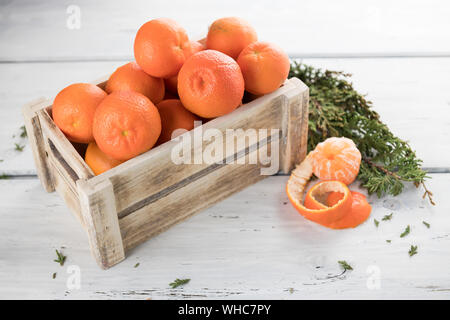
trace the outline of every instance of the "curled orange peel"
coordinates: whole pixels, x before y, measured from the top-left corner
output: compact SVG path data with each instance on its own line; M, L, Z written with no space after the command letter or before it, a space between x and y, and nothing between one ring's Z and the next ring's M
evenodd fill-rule
M337 181L324 181L317 184L311 188L305 200L305 206L301 203L306 186L312 175L313 171L310 154L304 161L293 170L287 184L286 189L287 194L290 201L299 213L307 219L328 227L330 225L343 218L347 213L351 211L352 203L352 196L350 191L344 183ZM329 207L321 203L319 198L333 192L343 193L343 197L337 201L334 205Z
M293 170L286 187L287 194L290 201L299 213L307 219L315 222L329 228L336 229L354 228L366 220L369 216L371 212L371 207L363 194L354 191L350 191L345 183L338 181L322 181L310 188L305 197L304 204L302 204L302 200L307 184L313 173L311 158L309 154L304 161Z

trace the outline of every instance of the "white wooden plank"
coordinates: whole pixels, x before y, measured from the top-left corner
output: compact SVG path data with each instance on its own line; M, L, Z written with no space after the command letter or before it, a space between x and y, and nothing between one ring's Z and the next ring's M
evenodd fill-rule
M450 168L450 114L450 83L447 78L450 73L450 58L394 58L390 59L308 59L304 61L320 67L354 73L353 81L357 89L364 93L368 93L368 98L374 101L374 109L380 112L382 118L396 134L408 140L423 160L425 167ZM23 121L20 109L23 104L41 96L52 97L61 89L73 82L90 81L109 73L125 61L109 62L43 63L0 64L0 99L0 119L9 119L0 125L0 160L0 174L34 174L35 170L30 151L26 146L24 152L14 151L14 143L26 142L18 137L12 138L13 134L18 134Z
M77 222L56 194L46 194L36 179L0 181L0 298L81 299L131 299L221 298L344 299L354 298L363 299L433 299L450 298L450 255L449 214L450 200L447 196L450 174L434 174L429 186L435 194L436 207L432 207L421 197L421 191L411 187L397 198L387 197L379 200L372 196L373 213L369 220L358 228L349 230L330 230L308 221L299 215L288 202L284 189L288 177L270 177L250 187L136 248L124 262L106 271L100 270L89 253L87 239ZM67 271L73 264L81 270L81 289L69 289L66 284L70 276ZM183 288L170 289L168 284L176 278L191 278L191 282ZM68 258L63 268L54 262L55 250L61 248ZM355 269L341 276L337 260L347 260ZM368 288L367 283L374 271L379 272L380 288ZM394 213L392 221L382 221L376 229L372 218L379 219L390 212ZM407 255L410 244L418 245L418 254L412 258ZM409 223L412 233L403 239L398 236ZM422 223L423 219L432 225L428 230ZM385 239L392 239L392 244L386 243ZM56 279L52 279L53 272L57 272Z
M355 0L334 1L330 0L247 1L233 0L223 2L202 0L198 1L150 1L142 0L130 2L102 0L98 1L79 0L73 3L53 0L44 2L26 1L11 1L1 4L0 37L0 60L15 61L31 60L125 58L132 57L132 45L136 31L144 22L157 17L170 17L182 24L193 38L205 35L208 25L217 18L225 16L242 16L252 23L263 40L276 42L292 55L332 55L409 55L450 54L450 6L446 0L414 0L409 2L384 0L359 1ZM76 5L80 10L80 29L68 29L67 22L74 13L66 13L70 5Z

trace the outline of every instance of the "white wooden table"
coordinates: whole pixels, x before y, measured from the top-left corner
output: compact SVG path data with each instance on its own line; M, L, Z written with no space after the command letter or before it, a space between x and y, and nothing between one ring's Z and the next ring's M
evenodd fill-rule
M446 1L410 1L406 2L378 1L363 2L354 0L340 1L261 1L250 3L239 1L214 2L158 1L113 2L109 1L73 1L81 11L81 29L71 29L67 27L68 5L55 0L40 5L24 1L0 3L0 118L0 174L12 176L0 182L0 298L93 299L264 298L286 299L393 298L449 299L450 295L450 145L450 7ZM132 58L132 41L137 28L149 18L170 16L185 26L192 38L198 38L206 34L207 26L217 17L240 14L257 28L261 39L277 42L293 57L302 57L307 64L354 73L355 88L368 94L382 118L396 134L410 141L430 173L429 189L434 192L437 205L433 207L421 197L422 192L409 185L399 197L370 198L373 209L371 219L356 229L339 231L329 230L305 220L289 204L284 190L287 176L270 177L180 224L133 250L125 261L107 271L100 270L91 258L85 233L57 195L45 193L37 178L29 147L18 135L23 122L20 110L24 103L41 96L51 97L68 84L98 78ZM68 287L74 267L81 272L81 288ZM191 282L182 288L172 289L167 285L176 278L190 278ZM61 250L68 258L63 268L54 262L55 249ZM347 260L355 269L342 275L337 260ZM377 229L372 220L394 212L392 221L382 221ZM409 258L408 251L411 244L418 245L418 254ZM404 238L398 237L407 225L411 225L411 234ZM14 151L14 143L25 144L23 152ZM422 221L431 223L429 230Z

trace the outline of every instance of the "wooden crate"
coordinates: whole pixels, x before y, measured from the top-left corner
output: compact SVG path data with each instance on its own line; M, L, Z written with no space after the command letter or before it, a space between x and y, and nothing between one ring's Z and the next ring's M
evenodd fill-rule
M171 140L96 177L83 159L85 146L72 144L53 122L51 115L53 99L29 104L23 108L26 127L39 177L47 192L57 191L87 232L92 253L99 265L106 269L123 260L127 251L142 242L160 233L175 224L267 176L259 173L264 164L236 164L205 163L193 164L174 164L171 160L171 151L179 142ZM258 139L258 143L237 148L232 156L241 159L259 152L279 152L279 167L281 172L287 173L306 156L308 117L308 87L294 77L286 81L283 86L273 93L263 96L243 105L230 114L212 120L182 135L191 138L202 129L215 128L223 132L227 129L280 129L280 134L269 135ZM190 152L198 152L199 147L191 143ZM106 79L94 83L104 89ZM279 142L278 150L272 147L275 140Z

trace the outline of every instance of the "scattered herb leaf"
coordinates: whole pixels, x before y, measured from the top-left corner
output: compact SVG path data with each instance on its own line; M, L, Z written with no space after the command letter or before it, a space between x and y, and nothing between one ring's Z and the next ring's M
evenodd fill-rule
M135 264L134 268L135 268L139 267L140 263L139 262Z
M388 215L385 215L382 219L382 221L387 221L392 219L393 213L392 213Z
M343 269L345 270L343 271L349 270L353 270L353 269L346 261L342 260L340 261L338 261L338 262Z
M432 193L425 187L425 182L429 177L422 167L422 160L418 158L409 144L393 134L389 128L381 121L379 115L372 108L372 103L363 95L356 91L349 79L351 75L342 72L323 70L302 63L298 61L292 61L290 69L289 78L296 77L303 81L309 88L310 93L309 108L309 119L308 150L313 150L317 144L329 137L346 137L352 139L362 154L362 159L358 178L370 194L375 193L380 197L385 194L398 195L403 191L404 182L413 182L417 188L421 185L424 189L424 195L433 205Z
M20 128L21 131L20 136L22 138L26 138L27 136L27 132L25 126L26 125L22 125Z
M22 152L25 146L23 145L21 145L17 143L15 143L15 150L21 152Z
M0 180L7 179L11 178L10 177L9 175L3 174L1 175L0 176Z
M54 251L56 251L57 259L54 260L54 262L56 262L60 264L62 266L63 266L66 259L66 256L62 254L62 253L57 250Z
M187 284L190 280L191 279L178 279L178 277L175 281L169 284L172 288L176 288L183 285Z
M406 236L410 233L410 225L408 225L405 229L403 233L401 233L400 237L402 238Z
M425 221L423 221L423 224L428 228L430 228L430 224Z
M374 218L374 223L377 228L379 225L379 221L375 219Z
M57 274L55 271L52 275L52 279L55 279Z
M409 252L408 252L410 257L411 257L416 254L418 253L417 248L419 247L411 245Z
M387 243L391 243L391 240L386 240Z

